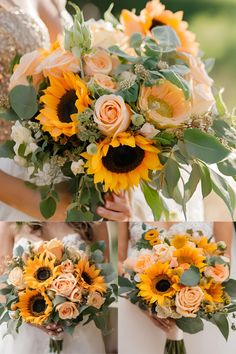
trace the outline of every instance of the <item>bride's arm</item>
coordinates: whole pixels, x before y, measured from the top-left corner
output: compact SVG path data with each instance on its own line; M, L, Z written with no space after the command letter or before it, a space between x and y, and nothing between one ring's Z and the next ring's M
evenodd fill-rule
M0 189L0 200L6 204L26 214L31 216L33 220L42 220L43 218L40 212L39 206L40 204L40 195L37 190L33 190L27 187L21 179L8 175L0 170L0 185L2 186ZM58 188L59 198L60 196L60 201L57 208L56 213L49 221L60 221L65 220L66 216L66 210L71 201L72 198L65 185L61 184Z
M216 242L223 241L226 243L227 249L226 253L230 256L231 254L232 237L233 233L233 223L231 222L214 222L214 234Z
M10 257L12 256L12 253L14 241L14 234L12 231L10 225L12 224L6 222L0 221L0 264L1 268L4 268L4 260L7 256Z
M128 223L126 222L121 222L123 223L118 223L118 269L119 275L123 275L124 273L124 268L123 263L126 259L128 254L128 248L129 232Z

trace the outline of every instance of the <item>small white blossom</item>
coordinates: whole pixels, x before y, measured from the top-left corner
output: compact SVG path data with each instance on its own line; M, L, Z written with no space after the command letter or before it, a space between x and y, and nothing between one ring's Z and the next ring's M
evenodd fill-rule
M155 137L160 131L161 130L156 129L153 125L149 123L145 123L139 131L140 134L149 139L151 139Z
M84 173L84 162L81 158L79 161L76 161L72 162L71 166L71 170L74 175L78 175L79 174Z

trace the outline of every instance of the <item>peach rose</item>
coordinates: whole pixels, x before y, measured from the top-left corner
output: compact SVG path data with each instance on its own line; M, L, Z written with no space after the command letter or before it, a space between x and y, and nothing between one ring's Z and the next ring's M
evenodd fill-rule
M98 125L99 130L106 136L115 136L120 133L126 131L130 124L131 120L131 111L129 107L121 96L116 95L112 94L110 95L104 95L99 98L96 102L94 112L94 120Z
M54 290L58 296L59 295L69 297L76 286L77 282L77 281L73 274L67 273L68 274L63 274L59 276L53 281L52 286L52 290Z
M116 82L109 76L104 74L96 73L95 75L94 73L93 79L98 85L104 89L108 90L112 92L114 92L116 90L117 86Z
M79 312L75 304L71 302L65 302L63 303L58 305L57 308L57 309L60 319L64 320L69 319L74 319L78 317L79 313Z
M61 265L61 269L63 273L72 273L74 270L74 266L72 261L68 259L67 260L62 262Z
M35 72L39 74L39 73L43 73L45 77L49 76L53 76L59 78L63 76L61 75L65 72L71 72L76 73L80 71L80 66L77 58L70 52L68 52L59 47L60 48L57 48L44 58L39 64L36 68Z
M21 268L20 267L16 267L12 269L8 276L8 284L10 284L17 288L17 289L21 290L25 289L26 285L25 287L23 272Z
M142 255L140 256L135 264L134 269L135 272L142 273L153 264L154 259L152 254L145 254L147 255Z
M37 50L34 51L26 54L22 56L19 63L16 67L12 76L11 77L10 81L9 90L12 90L15 86L20 85L24 85L28 86L29 85L29 81L27 79L28 76L32 76L33 80L33 84L36 88L37 87L42 78L42 73L36 73L36 69L40 62L41 62L42 58L41 52Z
M46 250L51 254L56 257L56 259L60 261L63 255L64 250L64 246L62 242L56 239L52 239L44 244L45 250Z
M81 302L82 298L82 289L81 289L77 287L73 290L72 289L72 293L70 295L69 300L71 300L73 302Z
M207 267L204 273L206 277L211 278L213 278L214 282L219 283L221 283L225 281L229 278L229 269L228 265L220 264L216 264L214 267L212 266Z
M175 249L173 246L170 246L166 244L158 244L160 245L155 245L153 248L158 261L161 261L159 262L163 263L167 262L171 260L173 256L173 253Z
M126 270L129 270L134 271L134 268L136 263L136 259L132 258L128 258L124 261L123 265Z
M181 291L177 293L175 302L176 306L176 312L180 314L185 317L196 317L196 313L197 313L200 307L200 305L204 297L204 293L200 287L198 286L194 286L196 287L185 287L180 290Z
M101 295L100 293L96 292L91 292L93 293L89 294L87 302L87 305L92 306L98 309L100 309L103 304L105 301L105 300Z
M112 71L113 65L111 57L105 50L101 49L97 49L94 53L90 54L84 56L84 64L85 62L84 69L86 75L91 76L97 73L103 74L107 75Z

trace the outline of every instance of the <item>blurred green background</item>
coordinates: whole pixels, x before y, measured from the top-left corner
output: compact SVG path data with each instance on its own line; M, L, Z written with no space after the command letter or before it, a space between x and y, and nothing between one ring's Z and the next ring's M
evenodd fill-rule
M173 11L183 10L185 14L185 18L189 23L191 30L196 33L198 42L201 44L201 50L205 52L205 57L214 57L216 61L215 67L211 74L215 81L217 88L225 87L225 91L224 98L230 110L236 106L236 0L162 0L163 4L169 9ZM72 0L82 8L87 19L92 17L97 19L103 16L104 11L110 6L111 0ZM135 7L138 11L144 7L147 1L143 0L115 0L113 13L117 15L122 8L127 8L131 9Z

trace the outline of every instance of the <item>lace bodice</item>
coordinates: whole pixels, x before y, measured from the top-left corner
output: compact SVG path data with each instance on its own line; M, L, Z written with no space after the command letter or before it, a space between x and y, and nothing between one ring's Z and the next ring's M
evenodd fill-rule
M165 230L167 234L167 236L170 236L174 234L179 234L184 233L191 228L193 232L203 231L202 232L203 234L209 238L213 235L213 223L201 222L180 222L182 223L177 223L173 224L170 228L166 229ZM144 224L140 222L133 222L129 224L130 241L130 245L132 248L141 237L144 231L142 225ZM159 226L157 222L155 226L152 225L154 224L149 224L145 223L147 230L155 228L159 230L164 228Z

